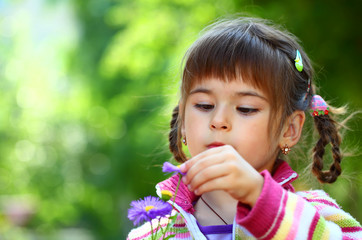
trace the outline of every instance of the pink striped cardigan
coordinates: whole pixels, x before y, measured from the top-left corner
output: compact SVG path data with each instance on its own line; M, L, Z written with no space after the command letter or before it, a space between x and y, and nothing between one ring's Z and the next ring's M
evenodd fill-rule
M261 173L265 180L262 192L255 206L251 209L240 203L237 207L237 212L233 226L233 239L338 239L362 239L362 229L360 224L349 214L340 209L336 202L332 199L322 190L294 192L294 188L291 184L298 176L289 166L286 162L283 162L272 177L267 170ZM197 198L193 193L189 192L186 186L181 183L175 202L175 209L171 214L179 213L175 223L167 229L166 236L177 234L173 239L187 239L206 240L206 238L199 229L195 219L192 214L194 212L193 203ZM128 236L127 240L151 239L151 226L148 222L143 225L132 230ZM158 193L162 190L168 190L174 193L178 180L178 176L176 175L160 183L156 186ZM165 229L169 219L165 218L161 220L160 226ZM153 220L152 225L155 232L158 225L158 220ZM158 231L156 239L162 239L161 231Z

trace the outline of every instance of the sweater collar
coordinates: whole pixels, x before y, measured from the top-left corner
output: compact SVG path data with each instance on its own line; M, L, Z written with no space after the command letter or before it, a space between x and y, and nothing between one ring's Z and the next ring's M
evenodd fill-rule
M276 163L277 167L272 176L274 180L282 186L286 190L294 192L294 188L291 183L298 178L298 174L291 168L287 162L278 159ZM194 212L193 204L198 198L198 196L188 190L187 186L181 181L178 191L176 196L175 203L181 207L186 211L190 213ZM157 184L156 187L158 196L162 197L161 196L161 190L168 190L174 194L179 180L179 175L175 175Z
M294 188L291 183L297 179L298 178L298 174L292 169L286 161L279 159L276 162L278 165L272 176L273 179L278 183L285 189L292 192L295 192Z

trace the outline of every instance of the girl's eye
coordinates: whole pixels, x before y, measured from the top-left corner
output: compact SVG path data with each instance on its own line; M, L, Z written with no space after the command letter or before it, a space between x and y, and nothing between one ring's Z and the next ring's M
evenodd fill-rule
M195 106L196 108L201 110L204 111L208 111L213 109L214 107L214 105L208 104L195 104Z
M238 107L237 109L241 114L246 115L252 114L257 112L259 111L258 109L250 108L242 107Z

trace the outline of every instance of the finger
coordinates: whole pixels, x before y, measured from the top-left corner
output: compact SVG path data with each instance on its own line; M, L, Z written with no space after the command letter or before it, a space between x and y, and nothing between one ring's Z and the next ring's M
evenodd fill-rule
M207 156L221 152L225 150L225 148L230 148L231 146L226 145L220 147L208 149L206 151L202 152L188 160L184 163L180 165L180 169L181 171L186 173L191 167L201 159Z
M189 184L190 182L194 177L197 173L211 166L220 164L225 161L224 160L223 155L219 153L215 153L215 154L205 156L201 158L198 158L198 161L193 164L189 169L187 172L187 173L183 178L183 180L185 184Z
M220 147L206 151L203 153L198 155L194 158L192 160L188 166L187 176L183 179L186 184L193 178L195 174L205 168L214 164L220 164L228 161L232 161L239 158L240 157L237 153L232 146L226 145L221 147Z
M224 183L230 182L229 177L228 175L221 177L213 179L204 183L194 190L194 193L197 195L201 195L205 193L214 191L218 190L222 190L228 192L228 186Z
M225 164L214 164L212 165L197 172L196 172L195 176L191 179L188 185L189 190L192 191L202 185L209 181L210 181L216 178L220 178L225 176L229 174L230 173L229 168L230 167L223 165Z

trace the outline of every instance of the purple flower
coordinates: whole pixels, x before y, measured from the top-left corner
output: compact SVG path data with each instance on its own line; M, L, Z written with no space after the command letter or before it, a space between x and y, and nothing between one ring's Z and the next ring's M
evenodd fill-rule
M163 201L158 198L152 196L148 196L143 199L132 201L130 205L131 207L128 211L128 218L136 225L145 221L148 221L156 217L162 217L166 215L171 213L172 207L170 204Z
M163 164L162 171L166 173L172 172L175 173L180 173L181 175L185 175L186 173L181 172L180 168L179 167L172 164L168 162L166 162Z

